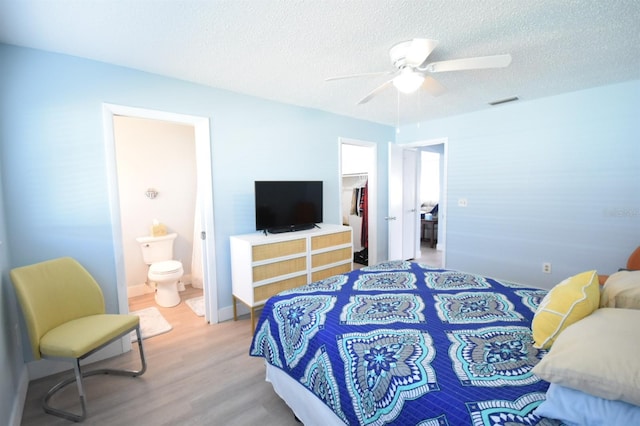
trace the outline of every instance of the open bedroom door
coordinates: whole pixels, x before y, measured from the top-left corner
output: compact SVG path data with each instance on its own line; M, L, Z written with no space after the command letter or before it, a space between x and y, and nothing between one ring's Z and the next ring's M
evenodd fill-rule
M387 220L388 226L388 260L405 260L415 258L416 254L416 240L418 233L416 228L419 218L419 211L417 205L417 152L413 149L407 149L394 143L389 143L389 168L388 197L389 203Z
M401 259L402 255L402 156L403 148L393 143L389 142L388 153L388 167L389 171L388 180L388 213L385 219L387 221L388 233L388 260L394 260Z

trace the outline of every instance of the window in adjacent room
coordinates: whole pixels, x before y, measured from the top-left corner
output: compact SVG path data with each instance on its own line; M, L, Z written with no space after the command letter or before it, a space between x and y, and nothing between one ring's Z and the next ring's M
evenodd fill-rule
M426 151L421 151L421 204L424 206L434 206L439 203L440 193L440 154Z

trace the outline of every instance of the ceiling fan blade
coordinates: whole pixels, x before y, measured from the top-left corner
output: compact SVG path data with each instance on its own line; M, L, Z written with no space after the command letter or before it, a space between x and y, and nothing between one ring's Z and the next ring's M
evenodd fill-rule
M436 72L467 70L479 69L498 68L507 67L511 62L511 55L507 54L499 55L479 57L468 58L435 62L427 64L425 68L420 68L421 71Z
M442 85L435 79L429 76L425 76L424 82L422 86L429 94L435 97L439 96L446 92L446 88Z
M393 80L388 80L388 81L379 86L372 91L366 96L359 101L358 104L363 104L368 102L374 97L387 88L393 84Z
M388 75L393 73L396 71L382 71L384 72L379 72L363 73L347 75L337 76L326 78L325 81L332 81L342 79L354 78L363 77L371 77L384 75Z
M408 49L405 61L407 66L413 67L417 67L421 65L433 51L437 45L439 41L428 39L419 39L417 38L412 40L411 44Z

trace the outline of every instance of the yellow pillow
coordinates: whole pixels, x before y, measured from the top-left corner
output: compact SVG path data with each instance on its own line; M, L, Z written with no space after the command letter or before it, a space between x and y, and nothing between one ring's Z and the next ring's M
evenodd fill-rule
M598 278L596 270L584 272L566 279L554 287L543 299L534 316L532 323L532 329L534 341L534 347L540 349L548 349L560 333L568 326L589 315L598 308L600 300L600 292Z

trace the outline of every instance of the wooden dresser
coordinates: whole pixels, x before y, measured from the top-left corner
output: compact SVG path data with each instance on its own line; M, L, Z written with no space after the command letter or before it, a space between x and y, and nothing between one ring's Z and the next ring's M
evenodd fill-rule
M330 276L351 271L353 255L352 232L350 227L338 225L320 224L320 228L310 230L266 235L260 232L230 237L233 305L234 309L234 320L237 319L237 300L250 307L252 329L255 328L255 310L263 305L269 297L279 292L326 278Z

